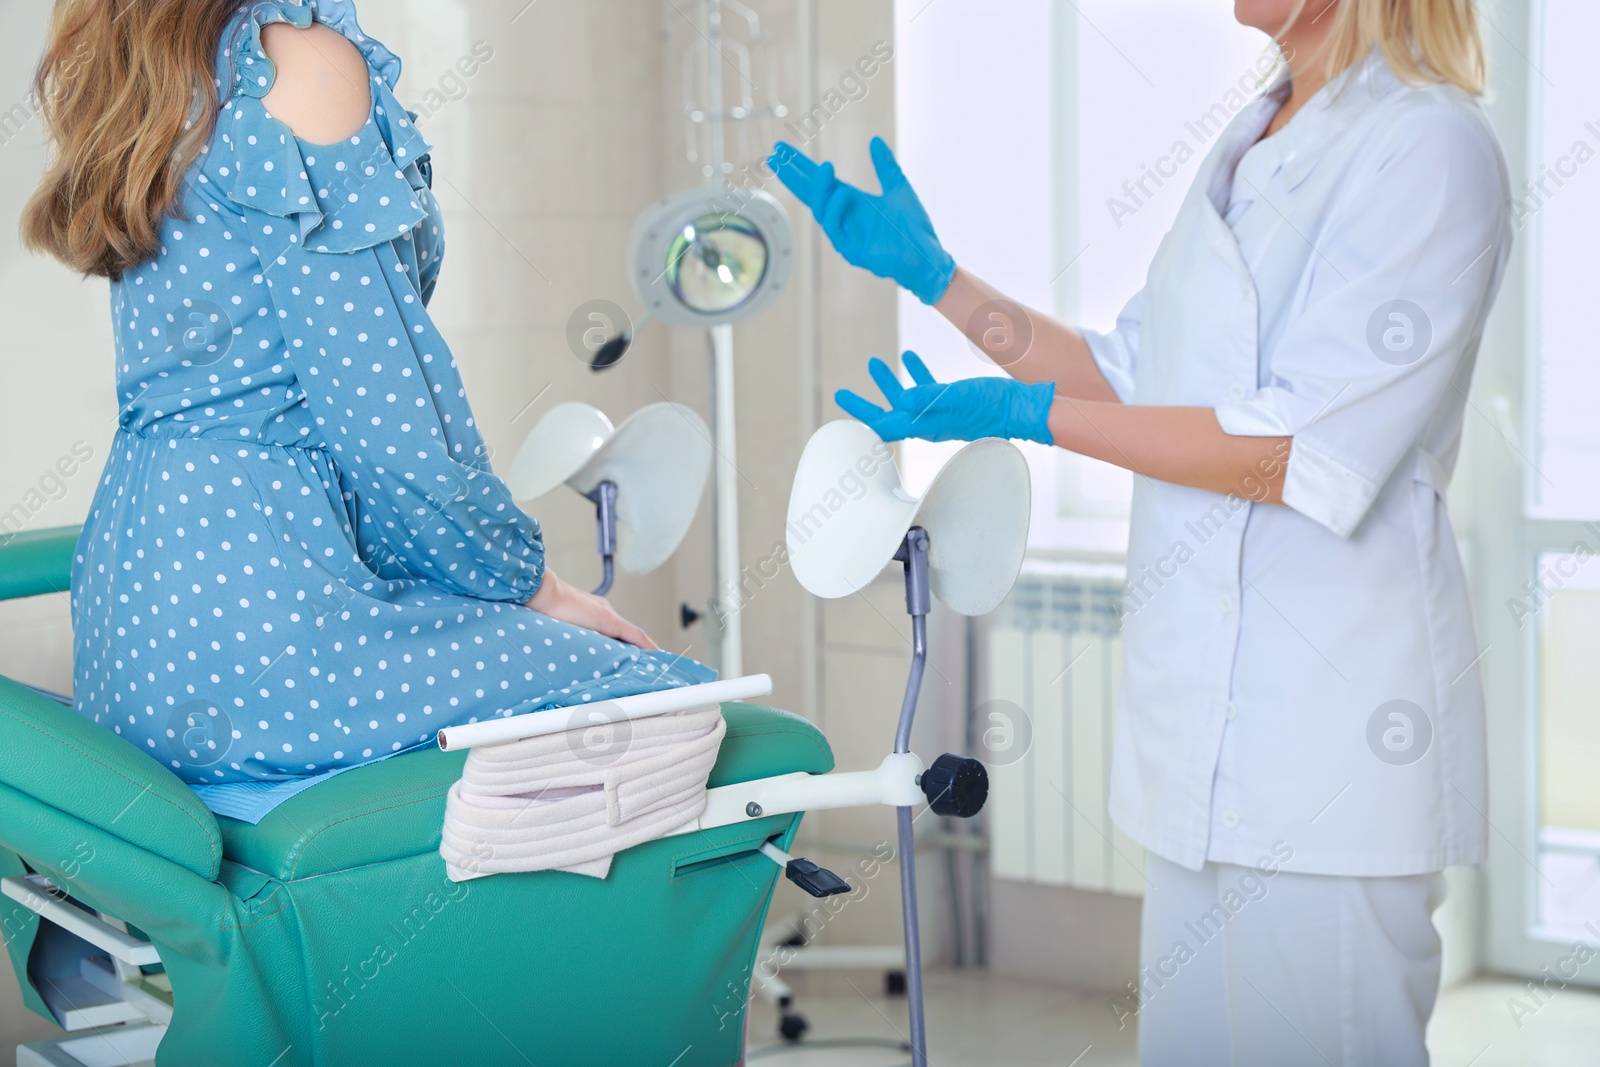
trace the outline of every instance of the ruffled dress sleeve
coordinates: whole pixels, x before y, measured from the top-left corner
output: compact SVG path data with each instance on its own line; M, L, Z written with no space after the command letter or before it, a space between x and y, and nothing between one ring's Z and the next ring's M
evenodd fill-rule
M516 505L504 481L493 472L451 351L425 309L441 248L437 207L426 180L429 146L393 94L400 61L360 30L349 0L314 0L308 7L281 0L259 0L249 6L225 47L222 74L233 82L199 178L234 204L254 243L265 285L310 417L304 444L327 449L339 471L360 552L385 574L402 571L453 592L496 601L525 602L542 581L544 549L539 525ZM338 30L363 51L371 71L371 114L360 133L336 144L312 146L267 112L261 99L271 89L276 73L260 42L261 27L279 21L305 28L314 18Z

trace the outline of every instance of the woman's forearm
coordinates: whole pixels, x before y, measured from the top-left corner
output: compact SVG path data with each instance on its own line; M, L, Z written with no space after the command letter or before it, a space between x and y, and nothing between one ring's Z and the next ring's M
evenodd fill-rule
M1057 396L1048 421L1056 444L1073 452L1099 459L1152 479L1266 503L1281 504L1284 480L1292 445L1291 437L1250 437L1225 434L1211 408L1147 406L1082 400Z
M1099 370L1082 335L1072 327L1048 315L1015 303L969 271L958 268L936 309L1013 378L1030 383L1055 382L1057 395L1117 404L1118 398Z
M1048 423L1056 445L1157 480L1279 505L1292 443L1289 437L1248 437L1225 434L1211 408L1123 405L1102 375L1081 333L1055 318L1017 304L970 272L958 268L936 309L1013 378L1027 383L1054 382L1056 397Z

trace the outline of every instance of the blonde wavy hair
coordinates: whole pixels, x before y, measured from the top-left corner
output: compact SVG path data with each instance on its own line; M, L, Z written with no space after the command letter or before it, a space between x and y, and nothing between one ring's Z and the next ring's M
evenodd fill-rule
M1449 84L1474 97L1483 93L1486 79L1485 58L1478 18L1472 0L1339 0L1333 10L1334 23L1323 47L1323 59L1330 74L1341 72L1362 59L1375 46L1380 47L1390 67L1400 79L1413 85ZM1288 25L1292 26L1302 14L1308 0L1299 0Z
M177 209L185 173L212 135L221 100L214 80L216 56L222 33L238 7L238 0L56 0L47 47L34 78L34 103L42 117L54 153L41 183L24 210L20 231L26 247L51 255L82 274L115 279L158 253L162 222Z

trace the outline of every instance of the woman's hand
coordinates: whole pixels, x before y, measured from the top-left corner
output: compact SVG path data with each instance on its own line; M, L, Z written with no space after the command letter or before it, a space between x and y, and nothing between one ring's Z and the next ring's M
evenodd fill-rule
M901 357L915 384L905 388L884 361L874 358L868 368L890 406L886 411L847 389L837 392L836 401L848 414L866 424L886 442L912 437L933 441L973 441L989 437L1026 440L1046 444L1054 443L1049 422L1055 388L1053 383L1026 384L1006 377L982 377L939 383L916 354L908 351Z
M886 143L874 137L869 148L882 191L876 196L835 178L832 163L817 164L787 142L779 142L767 162L786 187L809 208L838 252L851 264L897 282L929 306L937 303L949 286L956 264L940 243L927 214Z
M605 598L574 588L547 569L538 590L525 606L558 621L581 627L647 650L658 650L659 646L641 629L621 617Z

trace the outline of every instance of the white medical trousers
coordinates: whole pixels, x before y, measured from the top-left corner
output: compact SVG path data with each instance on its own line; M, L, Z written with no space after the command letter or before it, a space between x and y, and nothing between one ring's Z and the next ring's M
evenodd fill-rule
M1147 1067L1424 1067L1429 1062L1423 1036L1437 997L1440 978L1440 940L1430 918L1446 892L1442 874L1395 877L1348 877L1299 874L1208 862L1198 873L1150 854L1143 908L1138 1015L1140 1064Z

